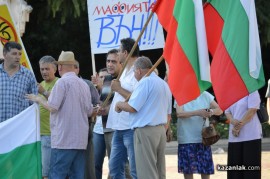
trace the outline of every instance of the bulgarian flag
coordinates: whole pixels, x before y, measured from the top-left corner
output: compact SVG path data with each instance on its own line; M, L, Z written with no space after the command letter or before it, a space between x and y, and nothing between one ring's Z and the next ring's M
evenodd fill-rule
M218 102L222 110L224 110L240 99L252 92L253 92L264 86L265 80L262 65L261 51L259 37L256 13L254 0L209 0L204 7L205 20L208 44L209 50L213 57L211 67L211 76L213 88Z
M160 23L167 32L167 36L165 45L163 55L169 67L168 83L176 101L180 105L184 104L197 98L200 94L211 86L210 79L210 67L206 37L202 1L200 0L158 0L153 10L157 15Z
M37 104L34 104L28 108L12 118L0 123L0 179L41 179L41 153L40 134L39 127L40 129L39 118L39 109Z

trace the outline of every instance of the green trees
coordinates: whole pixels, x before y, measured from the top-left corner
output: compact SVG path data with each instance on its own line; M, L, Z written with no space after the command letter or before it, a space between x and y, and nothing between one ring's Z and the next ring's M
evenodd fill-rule
M48 5L52 12L54 18L58 12L59 13L61 14L61 23L65 23L67 18L70 17L72 17L77 18L81 16L81 12L84 11L86 11L87 7L87 0L46 0L48 1Z

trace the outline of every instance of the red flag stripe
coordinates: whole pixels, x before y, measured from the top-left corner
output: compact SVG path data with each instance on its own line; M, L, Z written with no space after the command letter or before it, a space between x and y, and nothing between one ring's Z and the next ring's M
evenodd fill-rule
M222 110L225 110L244 96L248 95L249 93L246 87L246 86L232 61L232 60L227 51L225 45L222 40L221 37L218 45L217 45L215 54L211 66L211 77L213 85L213 89L215 93L218 102ZM224 70L220 70L220 67L224 68L222 69ZM226 88L224 88L224 84L226 84Z
M224 21L217 11L216 10L210 3L206 3L204 6L205 25L207 27L206 30L207 36L207 40L208 48L212 56L215 52L217 46L220 40L222 34L223 24L224 26Z
M177 38L176 33L178 23L174 17L173 13L175 2L175 0L166 1L164 0L158 0L153 10L157 13L159 21L163 27L167 32L166 42L165 45L163 55L165 59L169 66L168 84L169 84L171 90L173 95L177 101L178 105L182 105L194 99L200 95L200 90L195 72L191 65L180 44Z
M178 103L178 105L182 105L194 99L200 95L200 91L197 80L196 75L189 61L182 48L181 47L176 35L176 31L178 23L177 22L173 17L168 30L169 33L167 34L166 43L164 49L164 57L166 60L169 66L169 70L168 83L172 92L173 96L174 96ZM181 78L184 77L186 78Z

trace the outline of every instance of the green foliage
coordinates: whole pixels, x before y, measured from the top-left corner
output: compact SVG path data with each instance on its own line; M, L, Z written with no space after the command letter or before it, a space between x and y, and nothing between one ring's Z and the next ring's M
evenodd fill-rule
M170 125L172 131L173 137L172 141L173 140L177 140L177 118L175 108L173 108L171 116L172 117Z
M80 62L81 69L79 74L85 78L89 79L92 73L91 62L91 58L89 30L88 17L87 11L82 11L79 18L69 17L65 24L60 24L62 17L60 13L57 13L55 18L53 18L47 0L28 0L28 4L32 6L33 10L30 15L30 20L26 26L26 31L22 39L36 77L39 83L42 79L40 73L38 60L45 55L51 55L57 60L62 50L67 51L73 51L75 55L76 60Z
M258 24L259 28L260 38L262 46L267 46L265 45L270 44L270 15L269 11L270 7L270 1L266 0L257 0L255 1L256 5L256 9Z
M54 18L58 12L61 13L61 22L62 24L65 23L67 18L71 16L72 17L77 18L81 16L81 11L85 11L86 9L86 0L51 0L47 0L52 12Z
M228 139L228 138L229 132L228 134L229 130L229 125L227 124L222 123L218 123L215 127L218 132L219 132L221 140L222 139Z
M270 137L270 127L269 123L266 123L262 124L263 137Z
M178 140L177 139L177 124L175 123L171 123L170 127L171 125L172 135L173 136L172 139L174 141Z

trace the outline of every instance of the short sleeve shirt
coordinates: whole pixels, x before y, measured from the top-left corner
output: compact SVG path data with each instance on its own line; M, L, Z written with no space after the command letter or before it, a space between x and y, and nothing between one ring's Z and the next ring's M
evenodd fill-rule
M255 114L249 122L244 125L241 129L238 137L233 136L232 133L233 126L234 125L230 124L229 135L229 142L239 142L253 140L260 139L262 136L262 129L257 115L255 112ZM227 109L226 108L225 113L230 113L235 120L241 120L246 113L248 109L252 108L259 109L260 101L260 97L258 91L255 91L247 96L242 98Z
M50 112L41 105L40 106L40 134L43 135L50 135L51 131L50 133ZM47 91L51 92L52 89L58 79L57 76L54 80L48 83L47 83L44 81L42 81L40 85ZM44 99L45 97L41 95Z
M204 119L200 116L191 116L193 117L185 118L178 118L177 123L177 134L178 142L179 144L196 143L201 143L202 139L201 134L204 122ZM193 111L201 109L205 109L210 108L210 105L214 98L211 94L206 91L199 96L199 97L194 100L183 105L183 110L186 111ZM177 105L175 100L175 107Z
M88 140L88 131L89 129L88 118L91 114L93 109L91 100L91 96L90 91L88 85L73 72L66 73L58 80L53 88L48 100L48 105L58 111L51 113L50 119L51 135L51 147L59 149L86 149Z
M171 114L171 105L172 95L168 86L166 82L159 77L153 72L149 77L145 77L139 81L138 85L132 94L129 101L129 105L134 108L138 112L130 113L131 127L133 129L139 127L151 126L155 126L167 123L167 118L168 114Z

